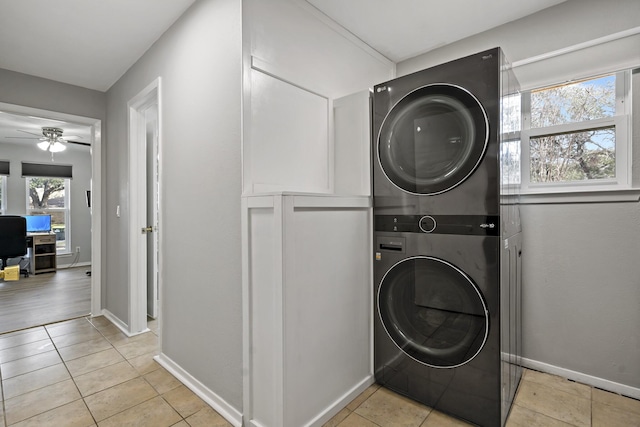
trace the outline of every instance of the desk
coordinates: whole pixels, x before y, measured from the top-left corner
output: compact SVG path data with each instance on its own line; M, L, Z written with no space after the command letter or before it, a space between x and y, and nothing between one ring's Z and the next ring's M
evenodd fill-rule
M30 264L31 274L37 274L47 272L55 272L57 268L56 239L55 233L29 233L27 236L27 242Z

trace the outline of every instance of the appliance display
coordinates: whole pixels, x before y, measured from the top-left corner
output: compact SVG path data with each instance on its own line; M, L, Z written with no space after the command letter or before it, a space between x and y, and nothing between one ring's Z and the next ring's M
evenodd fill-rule
M481 426L504 425L521 376L520 345L521 238L516 186L501 174L501 160L511 159L502 121L501 99L517 90L517 82L509 70L501 50L496 48L392 80L374 87L372 99L374 165L373 169L374 223L374 360L376 381L384 386L441 411Z
M51 215L27 215L25 216L27 228L27 233L47 233L51 232Z

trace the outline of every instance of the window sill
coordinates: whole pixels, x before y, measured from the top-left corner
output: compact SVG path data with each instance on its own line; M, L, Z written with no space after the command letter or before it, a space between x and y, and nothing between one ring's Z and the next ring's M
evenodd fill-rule
M59 256L65 257L67 256L71 256L75 254L71 252L57 252L56 255Z
M640 201L640 188L634 188L630 189L591 190L559 192L520 193L520 204L562 204L585 203L604 203L627 202L636 202Z

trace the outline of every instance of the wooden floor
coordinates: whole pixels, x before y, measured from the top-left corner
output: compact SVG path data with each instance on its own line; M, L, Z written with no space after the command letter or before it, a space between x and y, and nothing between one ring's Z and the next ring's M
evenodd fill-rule
M90 268L86 266L59 270L55 273L48 273L32 275L25 279L21 274L19 281L0 281L0 333L53 323L86 315L90 313L91 288L90 277L84 273Z

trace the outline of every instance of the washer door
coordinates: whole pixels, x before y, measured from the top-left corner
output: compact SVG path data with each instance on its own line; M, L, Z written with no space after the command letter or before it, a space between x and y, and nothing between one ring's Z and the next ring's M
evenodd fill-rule
M385 117L378 136L378 155L381 166L388 179L395 185L401 189L414 194L434 195L445 192L460 184L470 176L479 164L486 150L489 133L487 115L479 101L468 91L458 86L446 84L435 84L422 87L408 94L397 103Z
M453 368L467 363L477 355L485 344L489 329L489 321L485 303L477 287L467 275L452 264L437 258L422 256L405 259L397 263L384 275L378 291L377 300L380 318L388 335L401 350L416 361L435 368Z

